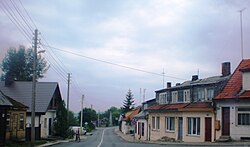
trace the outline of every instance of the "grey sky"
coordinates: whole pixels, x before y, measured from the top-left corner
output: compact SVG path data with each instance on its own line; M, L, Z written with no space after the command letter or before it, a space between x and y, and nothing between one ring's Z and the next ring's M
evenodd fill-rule
M168 80L174 84L177 82L183 82L190 79L193 74L197 74L199 68L200 78L217 75L221 75L221 63L225 61L231 61L233 71L241 60L240 39L240 16L238 10L243 8L247 8L243 13L244 47L244 58L250 58L250 41L250 18L249 11L250 1L246 0L127 0L76 0L72 1L64 0L39 0L35 1L27 0L23 0L22 3L29 13L41 33L51 46L85 56L114 63L152 72L161 74L164 69L166 75L180 78L185 80L165 77L165 84ZM162 76L154 75L115 66L99 62L50 48L44 48L47 50L44 56L56 70L59 63L67 72L58 74L52 67L48 72L45 78L39 81L55 81L59 82L64 99L66 99L66 78L68 72L72 73L72 79L70 93L70 109L76 112L80 110L80 103L81 95L85 93L85 98L84 105L88 107L92 104L95 109L102 111L112 106L120 107L129 88L131 89L136 100L136 105L140 104L140 88L146 89L146 99L154 98L154 91L163 87L162 80ZM0 27L1 31L0 38L0 47L1 51L0 58L2 60L8 48L12 46L16 47L20 44L30 47L32 43L27 41L16 27L3 12L2 3L0 3ZM51 56L53 52L60 61L55 62ZM18 6L22 9L19 1L15 1ZM40 42L45 43L43 37ZM6 3L7 1L11 5L10 1L2 0Z

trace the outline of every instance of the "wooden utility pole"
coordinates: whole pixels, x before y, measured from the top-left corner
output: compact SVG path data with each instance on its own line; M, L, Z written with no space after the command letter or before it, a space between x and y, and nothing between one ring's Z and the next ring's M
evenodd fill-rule
M81 115L80 120L81 118L80 123L81 135L83 132L82 131L83 117L83 107L84 95L82 95L81 108Z
M35 109L36 93L36 70L37 64L36 66L37 62L37 52L38 36L38 31L36 28L34 36L34 53L33 57L34 55L33 68L33 72L32 89L32 96L31 113L31 145L32 147L34 146L35 138Z

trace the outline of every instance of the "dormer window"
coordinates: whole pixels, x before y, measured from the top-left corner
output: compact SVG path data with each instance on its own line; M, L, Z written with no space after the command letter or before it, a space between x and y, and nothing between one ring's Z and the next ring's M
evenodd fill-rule
M172 91L172 103L176 103L178 98L178 91Z
M243 90L250 90L250 65L249 65L245 67L240 70L242 73L242 86Z
M189 90L184 90L184 102L190 102L190 90L188 89Z
M165 93L160 93L159 96L159 103L162 104L166 104L167 95L166 91Z

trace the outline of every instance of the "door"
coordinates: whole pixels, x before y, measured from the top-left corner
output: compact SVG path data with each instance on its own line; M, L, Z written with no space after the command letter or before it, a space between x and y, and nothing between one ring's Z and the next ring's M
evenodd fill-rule
M212 133L212 121L211 117L206 117L205 120L205 141L207 141L211 142L213 140L211 139Z
M17 138L18 123L18 115L17 114L13 114L12 119L12 128L11 126L12 129L11 134L11 138L12 140L16 140Z
M230 136L230 107L222 107L222 135L226 136Z
M48 128L49 130L48 135L52 135L52 118L49 118L49 124Z
M178 140L182 141L183 133L183 119L184 118L180 117L178 119Z

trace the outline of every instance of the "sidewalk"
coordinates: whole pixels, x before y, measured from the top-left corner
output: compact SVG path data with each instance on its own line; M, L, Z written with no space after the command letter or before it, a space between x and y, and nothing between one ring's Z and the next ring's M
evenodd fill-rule
M218 142L211 142L195 143L179 142L167 142L155 141L151 141L135 140L133 135L132 137L130 134L124 134L120 131L119 130L118 128L115 128L114 132L119 136L125 140L125 141L130 142L136 143L134 142L141 143L153 144L170 145L174 145L191 146L222 146L239 146L250 147L250 143L249 141L237 142L234 141L230 142L222 142L224 143Z
M71 142L75 141L75 135L73 139L61 140L54 141L50 141L44 144L37 146L38 147L45 147L52 146L57 144ZM80 141L83 141L87 139L87 136L83 135L80 136Z

